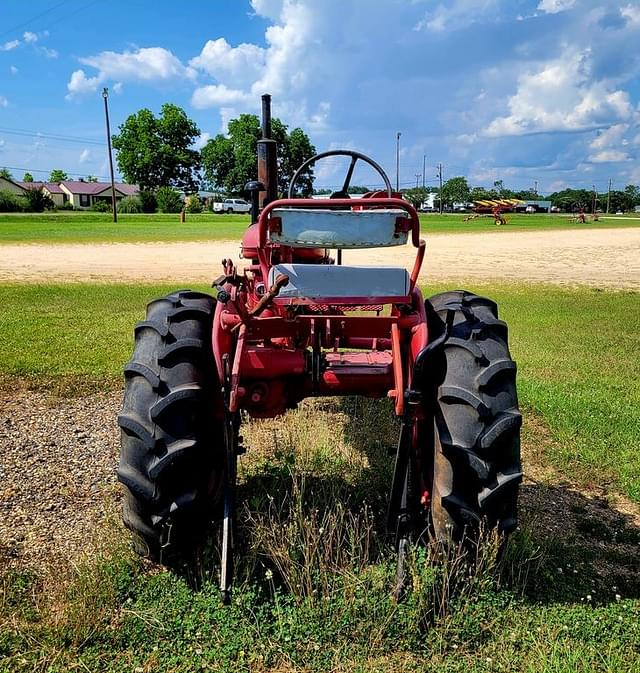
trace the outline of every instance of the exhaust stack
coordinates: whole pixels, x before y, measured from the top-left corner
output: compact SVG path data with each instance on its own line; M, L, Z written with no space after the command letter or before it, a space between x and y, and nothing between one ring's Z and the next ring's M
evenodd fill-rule
M258 171L258 181L264 185L265 189L259 193L259 202L260 208L277 199L278 184L277 181L277 143L271 137L271 97L269 93L262 95L262 139L258 140L257 149Z

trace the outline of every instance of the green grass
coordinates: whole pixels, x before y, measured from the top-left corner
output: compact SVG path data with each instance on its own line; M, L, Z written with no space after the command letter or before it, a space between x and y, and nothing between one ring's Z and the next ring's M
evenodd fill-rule
M97 533L98 542L87 544L87 558L72 564L53 559L47 571L11 570L0 573L0 670L13 672L89 670L111 673L217 671L429 671L491 673L496 671L636 673L640 664L640 581L637 576L624 587L607 564L603 572L589 555L595 549L602 555L602 543L590 544L589 536L571 535L565 525L562 540L551 540L543 522L536 526L536 510L530 514L524 530L515 535L501 564L495 562L496 540L486 541L473 568L465 568L461 555L448 556L435 547L416 548L410 558L411 582L400 605L390 598L395 573L393 553L384 540L383 517L390 459L385 450L395 433L387 400L317 400L277 421L251 424L246 435L252 451L241 459L237 582L231 606L220 605L215 572L217 554L213 542L196 560L173 573L153 569L134 557L126 546L127 533L112 525ZM333 461L325 460L330 445Z
M60 212L37 214L0 214L0 243L69 243L224 240L236 240L240 238L249 221L248 215L187 214L186 223L180 223L178 214L159 214L151 215L121 214L116 225L111 220L111 215L91 212ZM431 233L486 232L605 227L631 227L640 226L640 220L622 219L606 219L594 224L580 225L570 222L568 215L508 215L508 226L496 227L491 218L482 218L463 223L464 214L452 214L444 215L430 214L421 216L423 236Z
M501 563L495 563L496 540L486 541L475 569L462 573L461 556L448 557L432 547L415 549L410 561L411 581L404 603L393 603L394 557L384 537L384 511L392 462L386 452L398 436L388 400L326 398L309 401L283 418L248 424L242 431L251 450L241 459L237 583L231 607L221 607L216 586L217 551L213 540L196 560L171 574L140 562L127 548L127 533L113 522L87 543L85 560L52 559L43 569L0 568L0 671L13 673L85 671L186 673L193 671L294 671L490 673L507 670L534 673L636 673L640 668L640 579L637 554L640 530L632 518L563 484L528 483L521 491L523 528L514 536ZM512 350L519 364L519 389L527 425L524 435L528 453L539 449L571 481L604 482L640 501L638 294L633 293L504 285L469 288L496 298L511 329ZM120 369L131 349L133 323L140 318L146 301L173 288L164 286L38 285L0 285L0 328L4 341L0 370L5 386L25 383L71 395L91 388L120 387ZM563 523L550 534L549 516ZM538 424L550 428L551 438L539 433Z
M637 292L603 292L591 289L562 289L541 285L528 286L506 285L468 288L496 299L511 329L511 348L519 367L519 393L523 408L537 412L554 433L555 447L547 452L547 459L568 475L584 483L611 483L614 487L640 503L640 317ZM132 326L143 316L145 302L174 288L170 286L134 286L71 284L49 285L0 284L0 330L5 338L0 377L25 381L63 391L84 391L108 386L119 388L122 364L128 359L132 345ZM431 288L428 295L443 288Z

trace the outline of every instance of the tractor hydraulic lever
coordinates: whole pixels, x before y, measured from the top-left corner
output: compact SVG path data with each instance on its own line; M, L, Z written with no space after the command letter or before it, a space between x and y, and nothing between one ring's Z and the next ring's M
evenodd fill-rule
M252 309L248 311L248 316L251 318L259 316L273 299L278 295L281 289L289 283L289 277L285 274L278 274L276 277L274 282L266 294L264 294L258 302Z

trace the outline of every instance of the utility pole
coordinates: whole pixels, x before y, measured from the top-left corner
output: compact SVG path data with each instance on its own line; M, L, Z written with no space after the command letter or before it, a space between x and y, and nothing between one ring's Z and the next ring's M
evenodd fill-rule
M401 132L397 132L396 137L396 192L400 193L399 192L399 168L400 146L400 142Z
M425 186L426 165L426 154L423 154L423 162L422 181L422 186L424 190Z
M594 216L596 212L597 194L595 184L591 186L593 187L593 198L592 213Z
M437 176L439 179L439 213L442 214L443 212L442 185L443 187L442 163L438 163L438 172Z
M418 173L415 174L416 178L416 188L418 188L419 184L419 180L422 174Z
M607 200L606 207L606 213L609 214L610 210L610 198L612 186L612 180L610 177L608 184Z
M117 223L117 216L116 197L114 177L113 163L111 139L108 105L108 88L103 88L102 96L104 100L106 127L109 160L112 194L112 202L113 222Z
M535 180L534 183L534 192L537 197L538 195L538 180Z

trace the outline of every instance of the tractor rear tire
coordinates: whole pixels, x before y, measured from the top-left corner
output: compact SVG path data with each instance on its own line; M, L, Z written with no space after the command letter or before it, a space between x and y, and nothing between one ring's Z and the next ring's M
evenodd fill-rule
M223 417L215 417L223 404L212 352L211 337L215 299L205 294L183 290L151 302L147 308L146 320L138 323L135 329L135 343L132 359L124 366L125 382L123 406L118 421L121 431L121 450L118 477L125 487L123 518L125 525L133 532L133 545L137 552L155 561L170 565L189 554L205 535L221 500L221 488L224 471Z
M453 321L450 335L444 344L439 363L439 380L434 407L435 434L431 516L435 536L439 541L459 543L466 538L474 540L480 531L486 533L493 529L506 536L517 527L517 497L522 477L520 455L520 428L523 420L518 407L516 387L516 365L509 353L507 324L498 319L497 305L492 301L465 291L440 293L430 299L432 318L439 322L439 329L443 329L449 311L453 311Z

